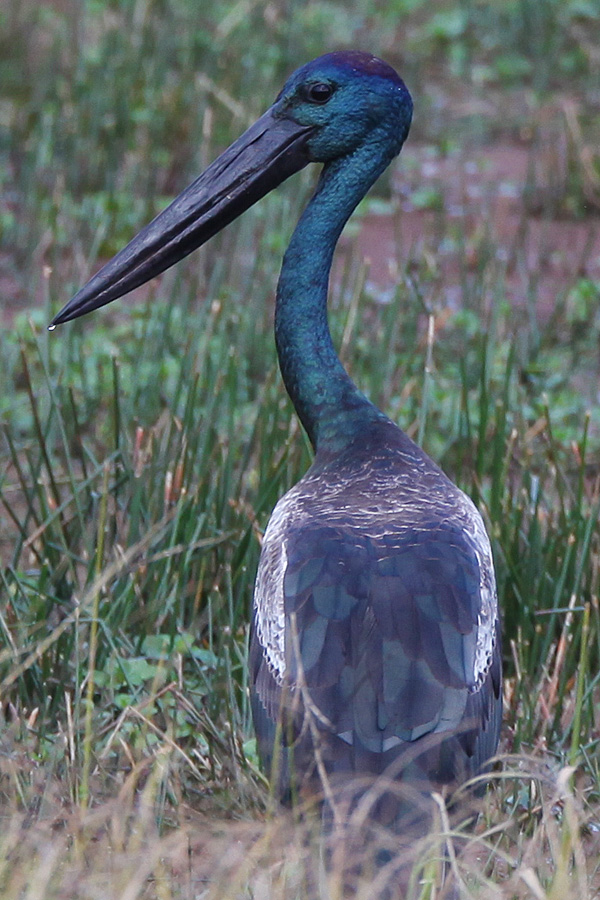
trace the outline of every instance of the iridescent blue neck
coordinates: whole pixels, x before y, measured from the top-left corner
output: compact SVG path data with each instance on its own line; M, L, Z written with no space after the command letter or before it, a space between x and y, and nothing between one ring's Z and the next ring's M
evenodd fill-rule
M334 250L344 225L359 201L388 164L392 155L383 141L358 148L352 155L333 161L324 167L316 192L299 221L285 255L278 285L275 321L275 333L280 366L287 391L315 449L344 446L371 422L386 418L356 387L344 369L333 346L327 320L327 302L329 278Z

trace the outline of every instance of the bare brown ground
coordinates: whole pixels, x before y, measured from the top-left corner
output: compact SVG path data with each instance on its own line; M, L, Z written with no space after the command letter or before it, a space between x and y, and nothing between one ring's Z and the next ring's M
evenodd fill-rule
M426 146L409 147L406 152L411 167L404 166L402 156L393 180L400 207L396 215L366 215L362 221L357 238L345 237L342 244L346 251L355 247L368 269L368 281L384 295L393 289L406 265L417 267L425 258L438 272L441 296L435 301L454 308L460 302L465 278L475 274L485 265L496 264L504 276L506 299L518 309L533 301L541 321L547 320L554 310L557 298L579 278L600 279L600 217L592 215L580 220L557 218L552 208L551 173L547 173L547 186L527 196L528 173L533 165L540 166L530 147L513 142L483 147L474 152L443 157L433 156ZM410 195L423 188L430 188L437 209L414 209ZM484 291L483 303L491 301ZM553 216L544 214L544 206Z

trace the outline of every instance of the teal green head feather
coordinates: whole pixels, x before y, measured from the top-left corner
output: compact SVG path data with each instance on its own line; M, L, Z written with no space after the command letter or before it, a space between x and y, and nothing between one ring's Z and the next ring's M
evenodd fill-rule
M299 69L289 78L273 106L277 113L290 117L300 124L315 126L315 133L307 143L312 161L325 163L354 152L362 143L367 142L377 149L376 145L382 145L388 162L399 153L408 133L411 121L413 106L411 97L404 83L393 68L381 60L368 54L355 51L339 51L322 56Z

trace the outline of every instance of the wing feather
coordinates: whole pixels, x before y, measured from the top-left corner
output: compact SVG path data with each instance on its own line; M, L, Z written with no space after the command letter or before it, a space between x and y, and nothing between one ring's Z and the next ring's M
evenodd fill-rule
M289 702L301 681L322 718L317 722L330 772L353 771L379 773L406 752L412 778L416 766L423 778L436 785L475 773L496 748L500 719L500 664L497 611L489 545L484 553L459 522L447 521L419 528L415 526L368 530L340 520L292 516L289 528L267 529L257 584L255 617L263 625L253 630L253 658L259 659L264 633L275 633L275 626L264 625L272 615L274 622L285 620L284 659L279 680L267 677L256 662L255 695L263 716L285 722L288 747L290 720L298 746L310 739L310 729L303 728L297 697L292 715ZM273 538L284 544L279 566L272 567L273 552L268 545ZM296 651L289 637L292 620L298 632Z

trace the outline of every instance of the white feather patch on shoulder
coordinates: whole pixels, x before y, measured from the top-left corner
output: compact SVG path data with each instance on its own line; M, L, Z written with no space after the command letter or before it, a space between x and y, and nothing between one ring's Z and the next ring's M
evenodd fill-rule
M278 684L282 684L286 670L285 645L285 625L284 578L287 567L286 532L295 508L295 489L291 490L277 504L273 512L264 535L254 592L255 621L257 637L262 647L270 671Z
M474 663L474 690L479 690L491 665L497 635L498 609L497 591L490 542L480 513L470 499L463 493L464 509L469 526L466 532L471 539L478 563L480 578L480 598L477 627L477 636Z

